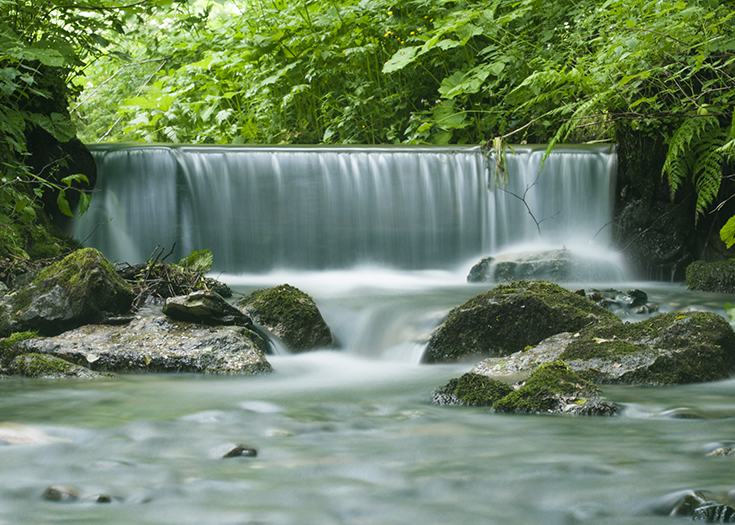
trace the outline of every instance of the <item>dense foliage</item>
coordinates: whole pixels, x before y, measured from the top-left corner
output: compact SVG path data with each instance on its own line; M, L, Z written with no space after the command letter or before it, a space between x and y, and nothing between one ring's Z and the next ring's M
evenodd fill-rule
M76 173L61 177L53 177L59 170L67 166L64 158L55 160L39 170L30 168L28 142L31 135L42 137L42 142L66 143L76 136L76 126L69 116L68 97L76 96L72 79L109 44L110 33L123 34L125 24L142 20L162 1L158 0L143 0L121 8L106 0L91 0L83 2L52 0L0 0L0 242L0 258L9 255L25 258L32 254L26 253L28 244L17 232L25 227L24 235L49 236L43 224L43 194L50 191L54 194L57 209L67 215L73 215L68 196L70 191L75 191L73 184L88 180L84 174ZM89 193L82 192L74 197L82 213L90 201ZM38 258L50 254L38 252Z
M687 185L696 191L695 216L700 216L719 199L723 163L735 156L735 134L732 123L735 94L735 6L715 0L605 0L391 0L239 0L217 4L180 4L155 12L151 9L166 2L150 0L115 7L104 0L77 1L0 0L0 144L4 180L0 192L0 220L30 219L36 200L44 180L35 179L23 168L24 132L37 125L61 140L75 134L63 110L39 112L31 102L49 97L43 79L60 78L71 85L72 110L84 140L230 143L488 143L499 147L507 142L618 141L633 134L655 137L669 148L663 171L673 192ZM729 242L735 241L734 220L722 232ZM75 76L84 65L86 78Z
M660 136L670 147L664 171L673 192L685 184L693 184L698 195L696 214L701 215L718 196L723 160L735 153L732 123L735 94L735 9L731 3L708 0L677 1L619 0L515 0L465 1L399 0L326 1L243 0L182 17L160 16L128 33L117 53L95 63L89 74L90 96L77 106L87 140L104 140L243 143L483 143L495 139L496 146L505 142L614 141L631 132Z

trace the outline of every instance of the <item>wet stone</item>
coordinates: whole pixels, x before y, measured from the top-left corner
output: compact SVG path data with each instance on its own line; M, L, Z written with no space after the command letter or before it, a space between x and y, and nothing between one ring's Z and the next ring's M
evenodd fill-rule
M74 487L66 486L51 486L45 490L43 497L45 500L66 502L78 500L81 496L81 492Z
M222 456L222 458L245 457L257 457L257 450L254 448L247 445L238 445L232 449L228 452Z

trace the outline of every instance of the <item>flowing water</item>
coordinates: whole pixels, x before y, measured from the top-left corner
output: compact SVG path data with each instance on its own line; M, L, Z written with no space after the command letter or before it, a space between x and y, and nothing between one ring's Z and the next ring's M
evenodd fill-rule
M698 489L727 492L735 488L732 458L706 457L716 446L735 443L735 380L662 388L605 386L604 395L624 408L619 417L507 416L479 407L439 407L431 405L431 391L470 369L472 364L418 365L425 340L449 309L490 287L464 281L474 256L507 246L509 237L530 241L536 224L520 226L493 216L511 231L490 233L472 224L477 231L460 242L452 259L437 252L414 254L411 240L427 233L401 233L408 255L391 243L378 246L347 240L343 251L309 250L310 241L291 240L305 262L300 269L284 255L272 255L281 242L277 234L267 246L271 256L231 269L237 260L226 257L218 276L239 293L287 282L311 294L343 346L341 350L269 357L275 371L268 376L240 377L175 374L125 375L116 380L72 381L9 379L0 381L0 440L14 433L33 444L0 446L0 524L32 523L271 524L498 524L559 523L632 524L673 523L677 519L654 514L681 490ZM641 288L661 310L700 309L721 313L725 301L735 302L735 296L687 292L680 284L648 283L599 283L599 287ZM99 246L125 261L151 250L150 242L169 243L147 231L160 224L149 218L151 228L115 232L126 244ZM106 494L112 503L45 501L42 496L51 485L70 485L87 495ZM506 206L505 212L525 220L526 210L506 209L521 201L509 195L509 202L499 203L493 198L464 207L489 216L491 209ZM252 236L241 223L230 231L232 243L252 249ZM257 448L257 457L221 458L238 443ZM434 204L441 215L460 204L449 190ZM609 218L592 216L579 231L595 236ZM489 192L484 168L464 181L485 193ZM171 202L188 202L188 183L172 188ZM434 183L406 197L405 207L420 195L441 194ZM378 262L351 264L364 249L373 250ZM194 228L178 231L177 244L203 234ZM360 230L355 234L369 237L399 218L392 217L376 230ZM409 213L404 220L420 230L422 220ZM567 225L549 236L563 243ZM449 220L453 227L469 219L460 213ZM130 205L144 208L145 195L139 194ZM222 217L235 213L223 203ZM360 199L348 201L358 214ZM595 283L568 283L570 289ZM151 213L167 198L164 191ZM437 225L440 217L423 219ZM465 153L443 152L451 158ZM99 200L114 201L104 193Z

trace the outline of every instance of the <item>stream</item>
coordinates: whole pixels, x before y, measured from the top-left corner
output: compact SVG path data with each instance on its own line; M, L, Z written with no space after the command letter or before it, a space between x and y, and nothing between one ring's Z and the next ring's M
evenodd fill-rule
M466 271L405 271L364 267L347 270L319 272L275 271L263 274L215 275L240 293L287 282L311 294L343 346L341 350L268 356L275 373L265 376L218 376L183 374L122 375L118 380L0 380L0 435L16 430L34 443L0 446L0 523L137 524L529 524L632 524L677 523L677 519L653 512L685 489L704 489L722 493L735 489L732 457L707 457L716 447L735 443L735 379L713 383L665 387L603 386L604 396L624 407L619 417L590 417L496 414L484 407L440 407L431 405L431 390L469 370L473 364L423 365L418 362L428 336L451 308L490 287L463 282ZM723 314L722 305L735 296L689 292L680 284L646 282L613 284L621 290L640 287L663 312L684 309L708 310ZM87 495L107 494L110 504L83 499L68 503L44 500L45 489L58 485L72 486ZM240 443L257 448L257 457L221 457Z

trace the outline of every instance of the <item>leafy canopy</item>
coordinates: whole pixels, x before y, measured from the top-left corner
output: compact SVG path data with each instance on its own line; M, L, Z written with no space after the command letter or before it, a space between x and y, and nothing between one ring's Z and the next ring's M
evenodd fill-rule
M723 162L735 156L735 133L732 126L735 95L735 4L721 1L575 0L330 0L242 1L159 15L133 29L90 68L85 82L89 95L76 106L86 141L103 140L238 143L462 143L549 142L616 141L633 132L662 137L670 147L662 175L667 178L673 193L688 183L697 191L696 216L701 216L719 196Z

